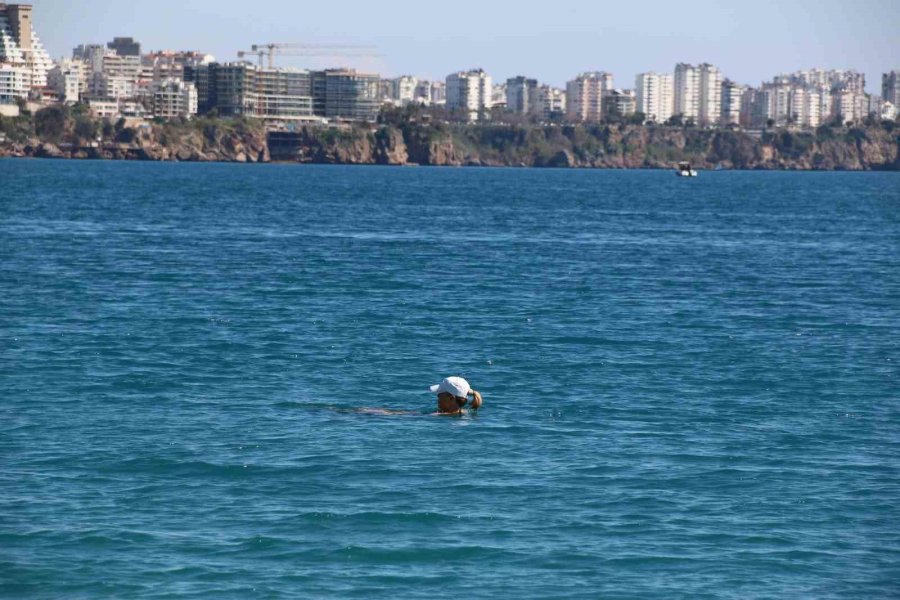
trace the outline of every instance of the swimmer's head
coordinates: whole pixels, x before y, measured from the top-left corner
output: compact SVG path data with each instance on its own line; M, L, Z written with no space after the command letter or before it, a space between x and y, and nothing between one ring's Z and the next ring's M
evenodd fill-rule
M430 387L430 391L439 395L444 394L449 394L456 398L465 400L471 390L469 383L464 379L460 377L449 377L444 379L441 383Z

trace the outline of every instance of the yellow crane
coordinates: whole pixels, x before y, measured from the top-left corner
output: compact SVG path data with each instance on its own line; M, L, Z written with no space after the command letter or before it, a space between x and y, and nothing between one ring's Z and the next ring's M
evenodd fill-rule
M276 54L284 56L294 56L340 58L375 58L379 56L374 46L347 44L311 44L289 43L264 43L260 44L253 44L250 51L238 51L238 57L243 58L247 55L257 55L259 66L263 67L263 57L268 56L268 68L274 68Z

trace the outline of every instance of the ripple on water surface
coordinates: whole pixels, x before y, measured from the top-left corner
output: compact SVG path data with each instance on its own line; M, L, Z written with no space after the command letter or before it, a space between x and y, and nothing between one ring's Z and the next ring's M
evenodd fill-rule
M900 457L897 363L900 322L900 191L894 173L708 173L686 182L661 172L401 169L1 161L0 371L6 395L0 409L0 593L5 597L533 597L888 598L898 590ZM427 386L448 374L463 374L487 396L484 410L461 418L435 417Z

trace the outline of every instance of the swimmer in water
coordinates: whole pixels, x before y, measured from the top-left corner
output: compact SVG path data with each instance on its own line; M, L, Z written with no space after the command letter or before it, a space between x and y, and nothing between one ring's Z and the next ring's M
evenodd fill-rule
M464 406L468 403L468 396L472 395L472 401L470 406L473 410L477 410L483 403L482 396L478 391L471 389L469 383L464 379L460 377L449 377L444 379L441 383L430 387L430 391L437 394L438 413L444 415L449 415L462 414Z

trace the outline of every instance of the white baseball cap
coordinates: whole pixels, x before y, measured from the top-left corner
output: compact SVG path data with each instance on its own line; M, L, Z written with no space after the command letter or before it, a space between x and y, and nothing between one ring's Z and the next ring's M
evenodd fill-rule
M470 390L470 385L466 380L460 377L447 377L439 384L433 385L429 388L432 393L440 393L444 392L449 393L456 397L466 398Z

